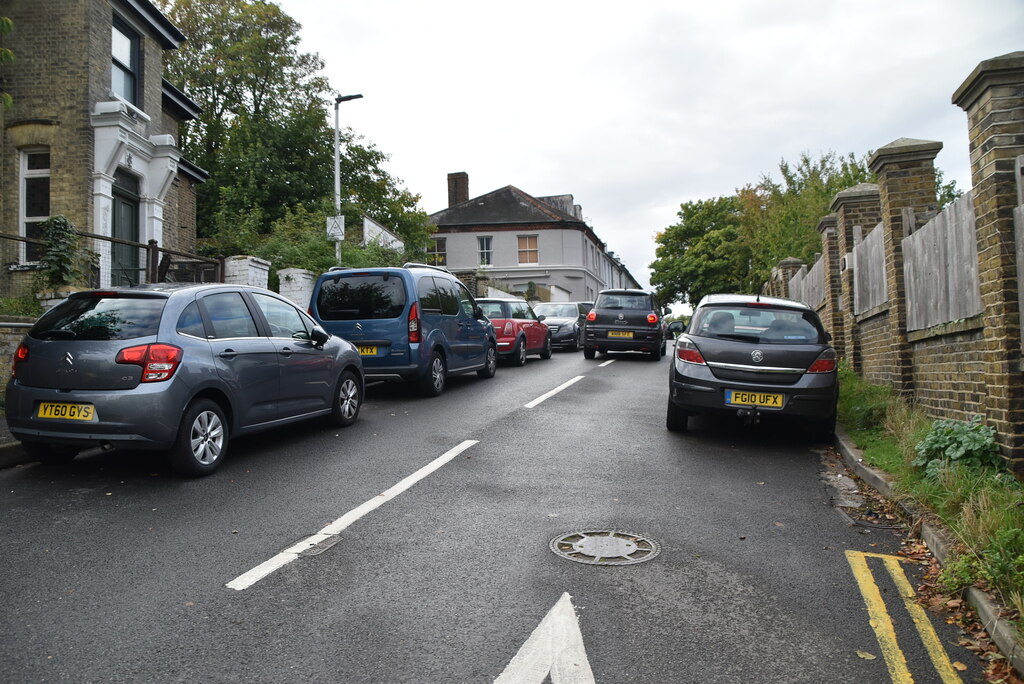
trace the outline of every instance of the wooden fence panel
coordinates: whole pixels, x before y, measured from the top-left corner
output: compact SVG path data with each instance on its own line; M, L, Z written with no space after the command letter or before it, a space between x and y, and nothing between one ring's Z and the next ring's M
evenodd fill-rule
M978 273L978 261L973 200L970 191L902 241L907 303L907 327L909 331L924 329L933 326L974 316L982 311Z
M825 295L824 260L819 258L809 271L804 267L790 279L788 288L789 298L801 301L816 309L823 302Z
M888 301L887 283L885 273L883 226L880 222L867 236L858 241L855 235L855 245L852 252L854 276L854 313L858 315Z

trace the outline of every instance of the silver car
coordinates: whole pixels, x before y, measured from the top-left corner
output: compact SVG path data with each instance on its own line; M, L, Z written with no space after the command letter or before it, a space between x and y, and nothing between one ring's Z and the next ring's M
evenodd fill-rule
M205 475L216 469L226 456L229 438L322 415L340 427L352 424L359 414L364 388L360 356L353 344L328 334L305 313L275 293L258 288L217 284L193 285L160 285L78 292L37 320L17 349L6 396L6 417L10 430L32 456L49 463L70 460L83 450L115 448L168 451L172 466L183 475Z

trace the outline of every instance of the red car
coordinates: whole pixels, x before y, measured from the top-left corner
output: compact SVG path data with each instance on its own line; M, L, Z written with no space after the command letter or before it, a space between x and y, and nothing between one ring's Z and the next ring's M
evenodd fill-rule
M527 355L538 354L541 359L549 359L552 354L551 336L547 325L542 322L545 316L538 316L525 300L517 298L484 298L476 300L486 316L491 320L497 336L497 348L499 357L510 360L516 367L525 365Z

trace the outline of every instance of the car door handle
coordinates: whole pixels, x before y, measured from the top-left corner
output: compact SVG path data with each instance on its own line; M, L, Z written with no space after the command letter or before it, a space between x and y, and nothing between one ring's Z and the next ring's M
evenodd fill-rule
M293 354L293 352L290 348L286 347L282 347L279 351L280 354L284 356L289 357Z
M230 359L234 359L237 354L233 349L227 349L219 353L220 358Z

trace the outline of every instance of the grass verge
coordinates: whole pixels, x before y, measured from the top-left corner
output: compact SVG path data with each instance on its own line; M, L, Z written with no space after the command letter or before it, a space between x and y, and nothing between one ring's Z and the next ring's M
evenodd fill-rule
M865 462L890 474L896 495L912 501L917 508L935 516L958 543L954 559L946 564L940 579L951 593L972 585L994 591L1015 614L1012 618L1019 629L1023 627L1024 603L1024 485L1006 470L959 461L957 452L926 467L914 464L919 459L918 446L942 426L887 387L869 384L844 365L840 370L839 419L858 448L862 450ZM964 423L962 433L967 434L968 423ZM981 440L973 434L969 439Z

